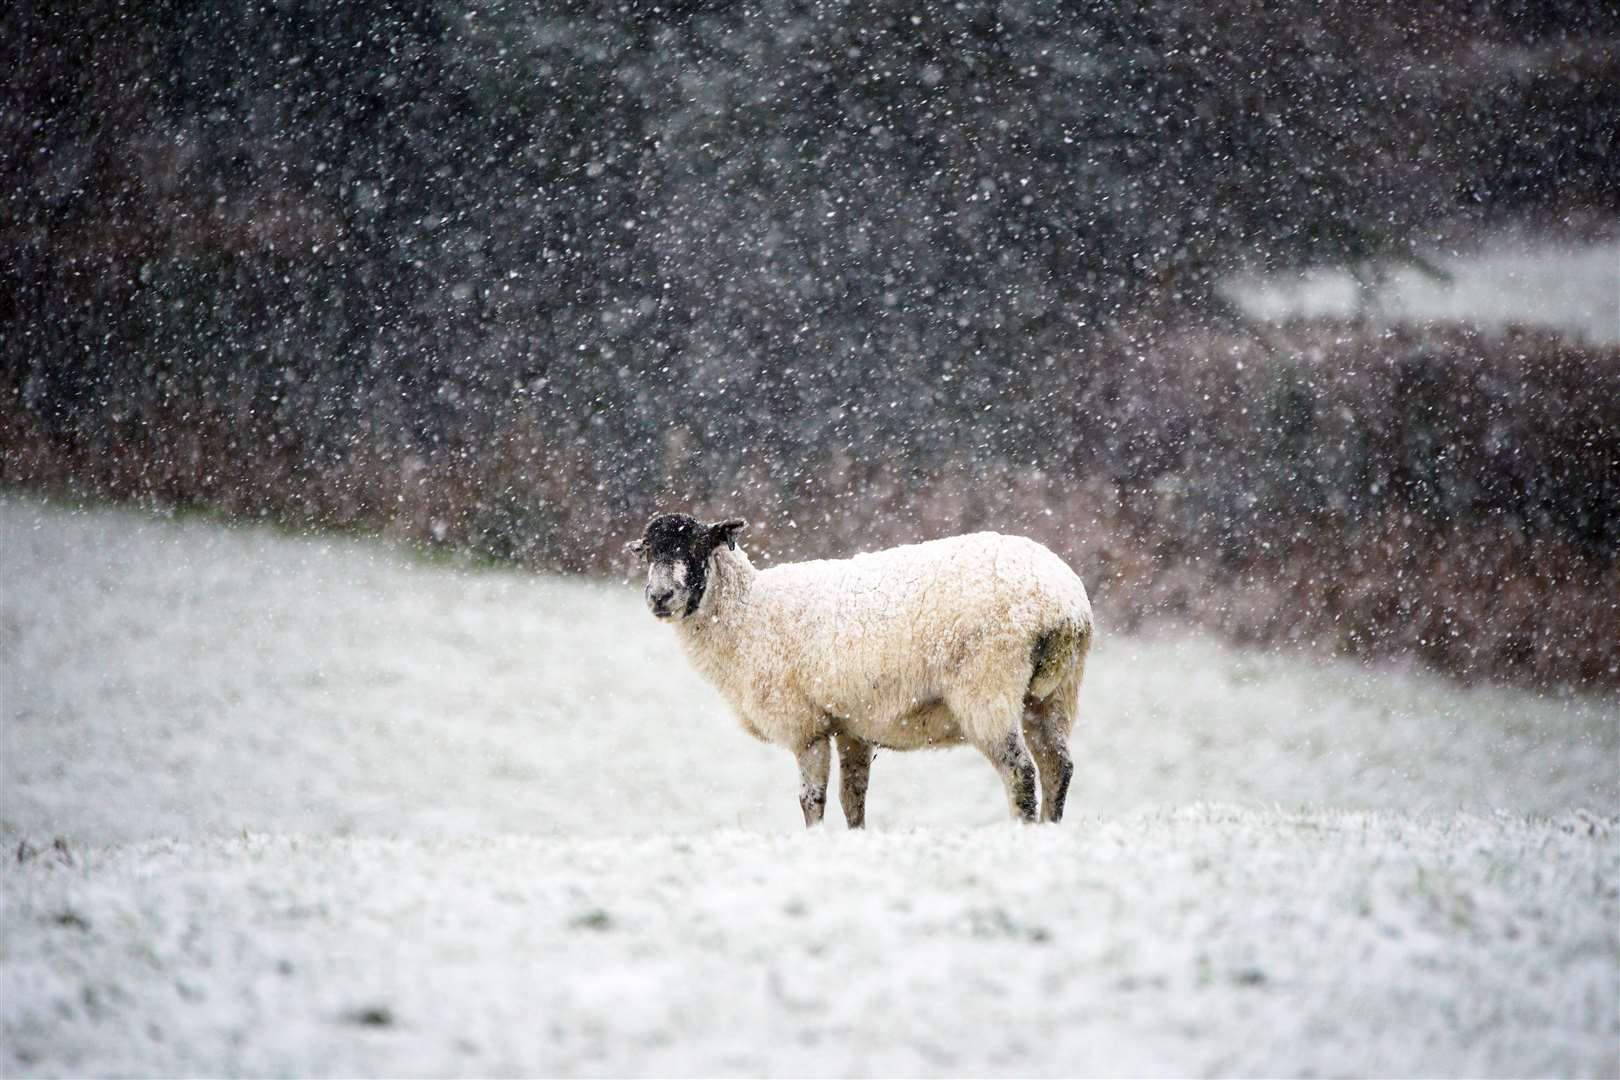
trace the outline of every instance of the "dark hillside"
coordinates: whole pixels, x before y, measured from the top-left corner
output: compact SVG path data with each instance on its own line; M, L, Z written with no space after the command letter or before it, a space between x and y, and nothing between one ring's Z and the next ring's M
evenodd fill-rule
M1567 683L1620 683L1613 581L1620 544L1620 376L1614 351L1525 334L1483 338L1462 328L1391 334L1360 325L1248 331L1217 301L1214 283L1236 268L1346 262L1368 273L1415 259L1429 237L1520 215L1620 214L1620 15L1605 5L1499 3L1151 4L724 3L292 3L220 7L93 0L62 13L26 0L1 14L0 428L4 481L403 535L565 570L603 570L616 539L658 504L721 506L761 519L778 558L992 523L1043 535L1075 558L1123 620L1170 612L1259 640L1302 637L1356 649L1416 652L1452 671Z

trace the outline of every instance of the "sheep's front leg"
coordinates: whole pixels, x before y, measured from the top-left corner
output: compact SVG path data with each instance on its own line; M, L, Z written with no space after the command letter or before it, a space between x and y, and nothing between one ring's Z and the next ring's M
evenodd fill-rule
M836 737L839 765L840 801L847 824L850 829L864 828L864 812L873 748L870 743L850 735L840 734Z
M806 827L812 827L823 822L830 768L831 749L829 737L822 736L809 744L798 752L797 757L801 783L800 800Z

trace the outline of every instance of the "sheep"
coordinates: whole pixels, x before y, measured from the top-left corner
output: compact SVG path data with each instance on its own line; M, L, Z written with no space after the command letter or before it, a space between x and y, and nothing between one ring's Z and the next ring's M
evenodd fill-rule
M1094 625L1083 582L1060 558L1034 540L985 531L843 558L756 569L735 539L747 524L738 518L707 524L682 513L653 516L641 538L625 546L647 561L646 603L654 617L673 623L690 662L726 699L748 734L794 752L800 775L800 803L807 828L821 823L825 810L832 744L838 749L841 806L849 828L862 828L873 748L905 750L968 744L985 754L1001 777L1014 819L1037 820L1037 764L1043 820L1061 821L1073 767L1067 745Z

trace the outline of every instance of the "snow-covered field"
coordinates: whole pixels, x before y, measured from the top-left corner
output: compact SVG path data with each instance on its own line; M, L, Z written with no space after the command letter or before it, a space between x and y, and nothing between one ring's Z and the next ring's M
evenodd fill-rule
M1190 635L1107 636L1106 616L1085 694L1070 820L1060 827L1013 827L992 770L968 750L877 757L866 834L800 829L792 758L744 737L640 605L638 588L428 562L383 545L7 498L0 511L0 1073L25 1074L965 1073L1615 1075L1620 1056L1620 701L1461 688L1417 671L1242 652Z
M1411 267L1392 267L1388 280L1372 299L1371 318L1391 323L1464 322L1494 330L1516 324L1554 329L1597 344L1620 344L1620 235L1598 236L1586 241L1541 239L1510 232L1487 240L1478 250L1460 253L1426 252L1427 259L1451 275L1451 281L1439 281ZM1244 276L1231 281L1225 292L1250 317L1264 321L1356 317L1363 302L1359 286L1349 270L1325 267L1300 272Z

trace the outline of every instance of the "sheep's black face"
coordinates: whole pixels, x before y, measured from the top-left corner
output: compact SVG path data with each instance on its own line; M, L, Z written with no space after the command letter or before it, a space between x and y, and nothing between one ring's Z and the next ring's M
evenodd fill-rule
M649 523L641 540L627 546L644 557L648 564L648 579L644 594L648 607L657 618L682 619L697 613L708 583L710 557L722 544L735 548L735 536L746 524L736 519L710 525L684 514L658 514Z

